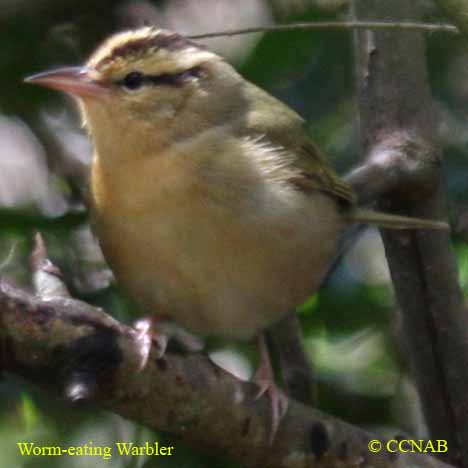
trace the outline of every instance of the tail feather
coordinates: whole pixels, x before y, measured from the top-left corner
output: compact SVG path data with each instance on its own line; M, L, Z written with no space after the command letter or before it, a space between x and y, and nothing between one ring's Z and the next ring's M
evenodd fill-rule
M367 210L356 209L350 212L350 221L357 223L376 225L380 227L392 229L425 229L448 230L450 229L448 223L440 221L430 220L383 213Z

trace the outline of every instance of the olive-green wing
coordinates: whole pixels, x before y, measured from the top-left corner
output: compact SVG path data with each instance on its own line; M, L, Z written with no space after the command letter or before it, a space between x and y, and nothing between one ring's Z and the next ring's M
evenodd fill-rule
M298 189L305 192L321 191L334 197L345 204L354 204L356 198L352 189L338 176L304 129L304 121L299 115L286 105L261 89L245 80L243 91L246 98L247 108L244 119L239 120L241 133L251 137L256 135L269 142L274 146L281 148L292 156L289 161L292 176L289 180Z
M322 155L319 149L311 139L305 136L303 141L298 144L295 152L298 156L293 163L298 172L298 177L295 177L291 182L301 190L307 191L312 190L318 190L334 196L339 200L347 204L354 204L356 201L356 197L351 187L340 178Z

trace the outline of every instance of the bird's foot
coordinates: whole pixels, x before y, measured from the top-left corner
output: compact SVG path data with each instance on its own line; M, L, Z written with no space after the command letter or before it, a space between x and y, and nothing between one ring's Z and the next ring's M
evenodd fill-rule
M288 398L277 386L274 380L274 375L269 356L267 347L264 336L261 334L258 338L257 343L260 355L260 364L252 379L252 381L260 388L255 398L256 400L266 393L270 400L271 422L271 430L269 436L270 446L273 442L282 417L286 414L288 406Z
M260 398L264 394L266 393L270 400L271 422L271 429L269 437L270 446L272 445L281 420L286 413L288 406L288 398L277 386L274 382L254 377L253 381L259 386L259 390L255 398L256 399Z
M141 358L139 366L141 371L147 364L151 350L155 350L156 354L156 359L163 357L166 351L169 341L173 339L185 350L192 352L200 351L204 346L204 341L200 338L192 334L170 321L166 316L158 315L154 315L137 321L133 326L137 331L137 340Z
M134 328L137 330L137 334L136 338L140 356L139 369L142 370L146 367L152 347L156 349L157 354L156 358L158 359L162 357L165 353L169 339L168 335L162 331L156 329L156 325L160 323L162 319L160 316L151 316L139 320L134 324Z

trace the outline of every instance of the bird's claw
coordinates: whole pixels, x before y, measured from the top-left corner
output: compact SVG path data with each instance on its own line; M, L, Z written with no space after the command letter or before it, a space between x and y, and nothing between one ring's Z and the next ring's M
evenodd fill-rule
M274 379L274 375L270 360L266 341L264 335L260 334L257 338L257 344L260 356L260 364L252 380L259 388L255 398L256 400L266 393L270 400L271 420L271 430L269 434L269 443L272 445L282 417L286 414L288 406L288 398L276 385Z
M169 339L166 334L156 331L154 326L157 321L151 318L146 318L140 320L135 323L134 327L137 331L136 339L140 356L139 369L141 371L146 367L152 348L153 348L157 351L156 359L161 358L165 353Z
M266 394L270 401L271 419L271 430L269 436L270 445L272 445L281 420L287 412L288 406L288 398L276 385L272 380L258 378L254 377L253 381L259 388L254 400L256 400Z

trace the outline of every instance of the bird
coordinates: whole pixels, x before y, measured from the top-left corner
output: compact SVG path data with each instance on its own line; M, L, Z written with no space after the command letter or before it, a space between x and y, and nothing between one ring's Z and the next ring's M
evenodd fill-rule
M271 404L271 434L273 439L287 407L287 398L276 385L264 337L265 330L303 302L318 289L336 253L340 237L352 224L365 223L388 228L447 229L446 223L380 213L358 207L356 194L334 171L304 128L304 120L291 108L244 78L222 57L190 39L172 31L149 26L116 33L102 43L83 66L67 67L35 74L24 81L66 92L75 98L94 148L91 170L90 199L91 222L107 261L121 286L145 313L153 315L152 334L157 335L157 322L168 319L193 334L257 341L261 361L253 379L259 387L258 398L266 392Z

